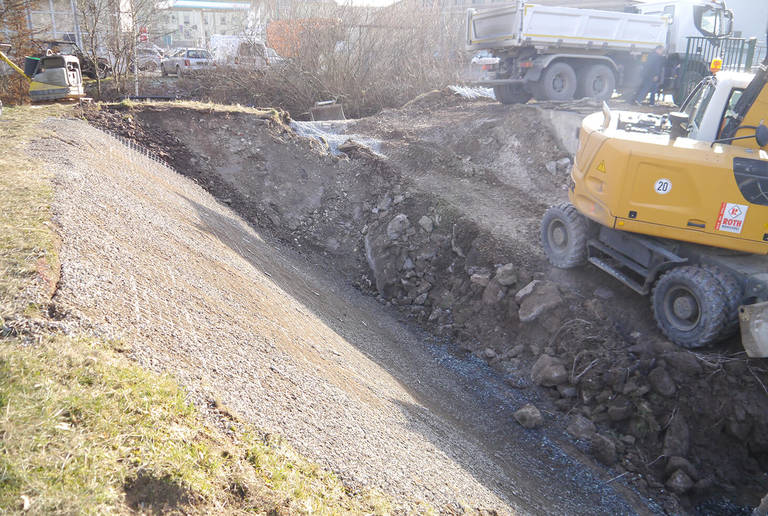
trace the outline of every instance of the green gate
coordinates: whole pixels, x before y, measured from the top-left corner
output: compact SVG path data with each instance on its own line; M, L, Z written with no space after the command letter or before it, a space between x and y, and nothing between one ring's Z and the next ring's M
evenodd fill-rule
M737 71L750 71L755 61L756 38L745 39L741 38L722 38L688 37L686 52L676 76L674 99L679 106L699 82L707 75L711 75L710 66L713 59L720 58L723 62L722 70Z

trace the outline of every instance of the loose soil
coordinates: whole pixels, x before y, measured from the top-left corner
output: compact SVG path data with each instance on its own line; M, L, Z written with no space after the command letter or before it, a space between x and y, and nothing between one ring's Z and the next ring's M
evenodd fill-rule
M398 378L411 389L423 382L430 412L449 418L464 434L478 440L489 462L472 476L498 499L478 498L533 512L552 512L558 502L562 512L627 512L612 504L629 503L636 512L747 514L768 489L768 393L765 361L747 359L736 341L696 352L680 349L660 337L651 318L646 301L592 268L563 271L549 267L538 245L539 220L549 205L565 200L569 157L548 122L553 117L538 108L466 101L438 92L369 119L321 126L328 131L355 133L380 140L379 154L351 141L340 158L330 154L324 144L301 138L290 129L288 115L175 104L153 104L85 111L84 115L94 124L138 141L210 192L264 234L280 240L305 265L277 272L269 259L258 261L278 286L322 314L332 304L315 294L341 290L371 324L395 313L413 322L376 352L364 351L377 363L399 361ZM530 379L531 366L545 356L556 357L568 375L555 387L536 386ZM511 414L530 400L546 413L544 430L521 430ZM290 287L304 267L337 277L311 293ZM597 424L597 431L573 440L562 429L581 416ZM455 373L427 374L413 354L430 353ZM251 248L222 231L212 233L240 253ZM359 455L348 477L359 480L370 458ZM405 493L396 472L376 480ZM405 334L423 330L437 339L434 348L424 334L411 341ZM528 297L517 293L535 279L539 282ZM580 462L576 481L567 472L572 460ZM598 486L626 500L602 498ZM655 501L649 506L632 494L634 490ZM370 296L367 300L348 291L347 284ZM308 351L299 345L288 354L302 356ZM326 444L330 467L340 468ZM431 490L425 499L445 501ZM309 436L298 430L293 436L300 441ZM535 478L521 484L522 472ZM358 349L366 348L359 339L351 339ZM246 412L249 401L235 401ZM224 368L237 370L238 359ZM235 346L227 352L242 356Z

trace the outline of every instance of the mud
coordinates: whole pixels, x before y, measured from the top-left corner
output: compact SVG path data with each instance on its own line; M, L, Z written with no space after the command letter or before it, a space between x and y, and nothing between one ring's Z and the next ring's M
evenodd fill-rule
M157 104L87 111L83 114L94 124L137 140L160 154L179 171L191 177L255 225L265 229L384 304L397 307L406 318L454 346L459 354L469 353L487 362L513 391L539 392L538 408L559 415L549 423L564 428L586 419L597 426L562 444L575 456L591 455L616 483L640 491L669 513L746 514L768 490L768 376L765 361L747 359L737 342L693 353L670 344L656 331L646 301L593 269L562 271L549 267L538 245L539 219L548 206L565 199L568 167L562 165L570 155L549 123L559 118L534 107L463 101L436 91L379 116L337 126L335 131L359 134L380 141L379 155L362 145L349 144L341 158L331 154L325 144L299 137L290 129L287 115L249 113L170 104ZM537 362L541 373L531 380L531 369ZM542 357L555 357L543 368Z

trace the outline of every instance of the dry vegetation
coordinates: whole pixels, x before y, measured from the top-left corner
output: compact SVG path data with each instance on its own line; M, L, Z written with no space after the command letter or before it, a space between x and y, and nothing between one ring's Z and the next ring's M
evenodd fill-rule
M296 116L306 112L316 101L335 100L342 103L348 117L368 116L388 107L399 107L419 94L457 81L463 56L460 52L460 19L445 15L435 8L416 8L407 2L376 11L357 11L350 7L340 7L319 18L324 21L295 29L290 40L282 43L278 51L283 53L286 60L263 70L250 70L245 67L219 68L214 71L201 72L186 80L196 83L192 90L193 96L219 103L238 103L249 105L280 107Z

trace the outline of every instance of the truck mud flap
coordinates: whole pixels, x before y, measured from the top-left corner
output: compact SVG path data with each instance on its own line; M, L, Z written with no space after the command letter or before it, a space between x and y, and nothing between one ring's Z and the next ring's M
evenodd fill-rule
M768 302L762 302L749 305L740 306L739 312L742 342L743 346L748 356L754 358L764 358L768 357Z

